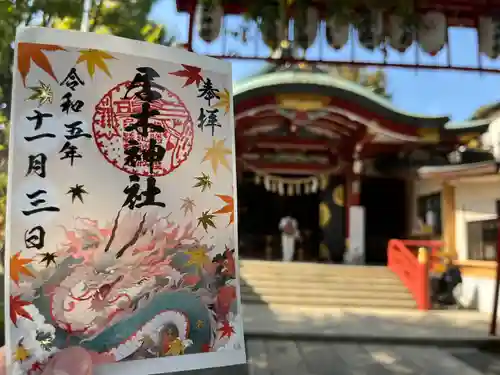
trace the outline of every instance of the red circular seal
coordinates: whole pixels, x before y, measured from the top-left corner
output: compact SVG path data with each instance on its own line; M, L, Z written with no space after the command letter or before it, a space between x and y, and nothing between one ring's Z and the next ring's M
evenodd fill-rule
M162 176L167 175L186 161L192 149L194 140L194 123L185 105L177 95L166 89L162 90L162 98L149 103L145 102L132 93L127 94L130 80L117 85L104 95L96 106L92 124L94 137L99 151L109 163L127 173L142 176ZM153 114L144 121L138 119L140 114L146 110Z

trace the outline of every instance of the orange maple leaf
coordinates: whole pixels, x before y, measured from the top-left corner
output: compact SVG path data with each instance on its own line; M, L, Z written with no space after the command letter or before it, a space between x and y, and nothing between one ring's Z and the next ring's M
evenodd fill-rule
M215 214L228 214L229 212L230 216L228 226L234 222L234 201L232 196L224 195L219 195L217 194L215 195L226 203L226 205L220 209L212 213Z
M44 52L45 51L65 51L65 49L59 46L47 44L27 43L19 43L18 48L18 69L22 77L24 86L26 87L26 79L30 71L32 61L39 67L52 77L56 82L58 81L53 70L50 62Z
M10 264L10 276L13 281L18 285L20 280L20 274L23 274L27 276L35 277L31 271L25 266L31 263L33 259L20 258L20 252L19 252L12 256L11 255Z

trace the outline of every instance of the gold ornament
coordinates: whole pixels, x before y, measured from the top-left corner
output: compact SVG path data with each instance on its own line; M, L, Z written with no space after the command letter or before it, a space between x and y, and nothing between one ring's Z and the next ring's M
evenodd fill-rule
M335 205L342 207L344 206L344 186L342 185L338 185L334 190L332 194L332 199Z
M321 242L319 250L319 255L321 259L325 259L330 260L330 254L329 249L327 245Z
M329 222L331 218L331 213L327 203L323 202L321 202L319 206L319 221L320 227L324 228Z

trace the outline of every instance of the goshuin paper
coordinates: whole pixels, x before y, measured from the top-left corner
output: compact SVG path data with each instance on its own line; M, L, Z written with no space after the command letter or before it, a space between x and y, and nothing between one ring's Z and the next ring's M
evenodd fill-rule
M68 346L80 346L98 354L99 374L150 374L245 363L245 356L239 297L235 202L235 167L230 64L184 51L102 35L28 27L19 33L16 46L9 170L7 241L8 270L6 318L8 353L12 374L40 374L51 355Z

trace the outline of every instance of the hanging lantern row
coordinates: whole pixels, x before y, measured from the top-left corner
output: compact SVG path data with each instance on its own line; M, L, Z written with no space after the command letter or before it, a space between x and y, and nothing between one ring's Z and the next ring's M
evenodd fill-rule
M256 173L255 176L255 184L259 185L263 184L266 190L283 196L284 195L290 196L306 194L313 194L318 192L318 190L325 190L328 184L328 176L326 175L315 176L301 179L291 178L285 178L277 176L260 174Z
M478 34L479 36L479 52L484 54L493 59L500 57L500 17L481 17L479 20Z
M391 47L400 52L405 52L416 40L426 54L435 55L447 44L447 32L448 26L445 14L437 11L430 11L422 15L404 15L392 14L388 15L383 10L367 10L354 13L342 11L338 11L326 19L326 37L330 46L335 49L341 49L348 43L352 27L357 29L359 42L364 47L371 50L381 47L384 42L388 43ZM216 0L199 0L196 11L196 21L200 38L208 43L215 41L221 33L224 14L223 6ZM294 40L298 47L308 49L316 39L320 20L319 11L313 6L307 6L305 11L297 12L294 24ZM497 58L500 54L500 17L481 17L478 22L479 48L480 52L491 58ZM286 38L285 31L276 11L265 14L259 17L258 24L264 43L272 49L277 48L280 42Z

